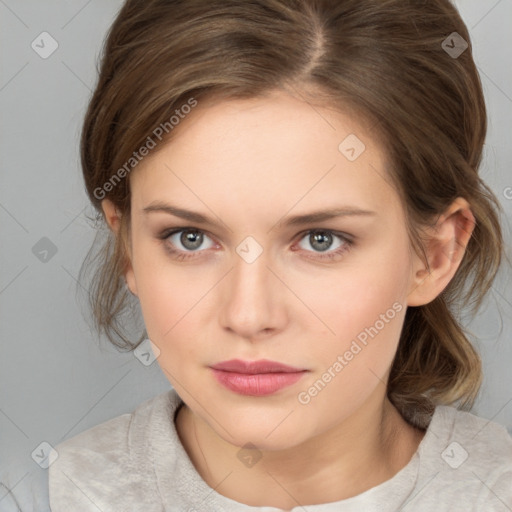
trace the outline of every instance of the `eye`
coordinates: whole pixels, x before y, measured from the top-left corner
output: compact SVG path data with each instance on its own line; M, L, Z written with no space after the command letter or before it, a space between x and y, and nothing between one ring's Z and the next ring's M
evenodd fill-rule
M210 238L201 230L194 228L179 228L169 231L165 231L158 237L166 242L166 250L178 259L185 259L190 257L194 257L196 253L206 249L212 248L215 244L213 243L206 247L201 248L206 237L208 239Z
M313 248L313 251L306 249L306 252L312 252L316 254L311 258L315 259L331 259L338 258L351 248L353 241L346 235L334 233L333 231L320 229L309 230L300 240L301 241L305 240L309 246ZM338 238L339 242L332 249L333 240Z

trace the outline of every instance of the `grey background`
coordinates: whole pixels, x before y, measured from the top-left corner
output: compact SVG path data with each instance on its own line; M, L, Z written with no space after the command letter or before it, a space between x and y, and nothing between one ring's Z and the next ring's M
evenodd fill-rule
M1 29L0 98L1 111L0 252L0 483L0 511L17 510L11 498L14 494L23 510L47 510L47 471L33 461L31 454L44 441L52 445L111 418L131 411L139 404L171 387L156 363L146 367L132 354L120 354L104 341L100 344L91 334L75 296L76 276L95 234L85 216L93 214L83 188L78 153L80 127L91 90L96 80L96 60L107 30L122 2L118 0L19 1L0 0ZM512 0L460 0L456 3L470 31L488 105L489 128L482 174L503 204L505 234L510 248L512 204L512 155L512 64L509 51L512 39L507 20L512 20ZM478 341L476 345L483 358L485 377L483 387L473 413L505 425L512 433L512 340L512 293L509 268L504 268L479 316L467 322ZM59 43L56 51L44 60L32 49L31 43L45 30ZM56 247L56 254L49 253L44 263L32 251L44 236Z

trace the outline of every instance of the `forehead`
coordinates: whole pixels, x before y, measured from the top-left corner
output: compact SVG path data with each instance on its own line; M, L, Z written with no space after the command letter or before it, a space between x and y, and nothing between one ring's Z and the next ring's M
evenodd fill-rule
M377 143L373 138L370 122L347 107L341 112L332 108L315 104L308 100L279 91L275 91L263 97L246 99L214 100L199 101L197 106L187 115L183 116L178 125L173 129L171 142L175 145L199 147L222 145L222 150L230 149L235 156L239 151L249 151L253 148L257 148L261 154L268 154L272 149L277 156L291 148L294 155L300 151L299 144L307 143L309 150L313 145L319 150L338 150L338 143L350 134L358 135L369 149L376 149ZM241 147L242 138L251 139L250 144Z
M266 210L286 212L300 202L301 211L311 205L318 207L324 203L357 205L362 208L382 207L391 202L396 203L397 195L390 185L385 166L385 152L371 134L367 123L353 115L318 106L284 93L275 93L267 97L199 104L180 123L172 134L172 138L143 160L130 176L134 205L139 208L154 200L178 199L185 203L203 207L210 204L222 209L238 206L246 215L259 214Z

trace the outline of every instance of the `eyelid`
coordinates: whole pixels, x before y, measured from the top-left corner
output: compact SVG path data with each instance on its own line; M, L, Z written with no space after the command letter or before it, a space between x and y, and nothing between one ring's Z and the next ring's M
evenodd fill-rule
M306 229L296 234L294 238L298 238L300 239L304 236L311 233L318 232L326 232L350 242L354 241L355 237L345 232L340 231L330 228L317 227L313 228Z

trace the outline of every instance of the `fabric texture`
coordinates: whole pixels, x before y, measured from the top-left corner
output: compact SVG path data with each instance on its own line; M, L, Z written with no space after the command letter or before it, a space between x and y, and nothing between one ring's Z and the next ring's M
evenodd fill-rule
M182 399L172 389L140 404L131 414L123 414L68 439L56 446L58 457L49 467L49 497L52 512L127 512L131 511L158 512L279 512L284 509L266 506L258 507L245 505L219 494L206 483L195 469L178 436L174 420ZM296 505L291 512L450 512L459 511L512 512L512 438L502 425L449 406L437 406L419 447L407 465L389 480L354 497L341 501L316 505Z

